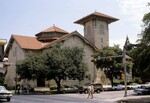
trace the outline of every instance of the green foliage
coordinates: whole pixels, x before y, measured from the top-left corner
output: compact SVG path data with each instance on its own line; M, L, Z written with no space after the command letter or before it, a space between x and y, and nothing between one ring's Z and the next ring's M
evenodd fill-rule
M150 67L150 12L148 12L148 13L144 15L143 20L144 25L143 26L143 30L140 35L140 39L137 41L139 41L137 47L130 51L130 55L131 55L134 61L133 69L134 67L133 72L134 76L138 77L136 76L138 76L142 78L144 80L148 79L150 76L149 77Z
M29 91L30 93L35 92L34 89L35 88L30 88Z
M50 86L50 90L57 90L57 86Z
M43 53L45 61L45 63L47 70L47 79L54 79L56 82L58 86L58 90L60 87L60 83L62 79L70 78L73 79L78 79L79 81L83 80L85 76L85 72L87 71L87 67L85 63L83 61L84 52L83 49L76 47L72 48L66 47L62 48L58 46L56 46L54 47L44 51Z
M97 69L98 68L102 68L100 69L105 68L111 68L112 69L113 67L114 71L112 72L116 73L116 77L118 72L122 72L123 70L122 58L109 58L111 59L107 58L109 59L101 59L96 62ZM98 52L96 53L94 57L97 58L99 55L101 57L114 56L122 55L122 50L117 46L113 46L115 47L106 47L102 49Z
M123 62L121 57L118 58L109 58L103 59L103 58L99 60L98 59L95 63L97 67L97 68L102 69L104 70L108 78L110 78L110 79L112 83L113 86L113 78L118 78L119 75L121 79L121 75L124 70L123 67L124 69L123 64ZM106 47L97 52L94 56L95 58L102 57L115 56L122 55L123 53L123 51L118 47L120 46L116 46L112 47ZM126 61L127 69L127 70L129 73L130 69L132 69L132 61Z
M48 80L53 79L56 81L58 88L59 89L61 85L60 84L61 80L67 78L76 79L80 81L84 79L85 78L85 74L87 70L87 66L83 61L84 52L82 48L74 47L75 48L63 47L63 48L57 45L53 47L45 50L41 53L40 52L38 53L32 52L28 53L26 59L19 61L18 61L16 66L17 68L17 74L20 75L21 79L36 79L36 81L39 77Z
M4 85L4 74L2 73L0 73L0 85Z
M136 83L141 84L142 83L142 79L139 77L134 77L133 79L129 81L129 85L131 83Z
M32 79L36 79L40 76L41 78L45 78L46 68L45 70L45 65L43 65L43 61L44 62L42 57L41 54L37 53L33 53L31 52L26 55L27 56L25 60L18 61L16 65L17 71L16 69L17 73L18 74L19 74L21 79L27 79L31 80Z
M113 82L114 86L115 85L121 84L124 85L124 80L121 80L115 79Z

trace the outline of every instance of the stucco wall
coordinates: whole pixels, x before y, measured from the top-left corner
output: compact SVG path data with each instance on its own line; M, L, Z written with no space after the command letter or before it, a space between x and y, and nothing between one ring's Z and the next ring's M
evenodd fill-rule
M94 54L95 50L90 46L82 39L78 36L76 35L72 35L74 36L70 36L67 38L65 38L64 42L60 42L62 43L62 46L79 47L84 48L85 55L84 58L85 63L87 63L88 69L87 75L91 74L90 75L90 79L88 78L83 81L82 80L82 84L89 82L91 82L95 81L95 79L97 75L96 67L95 66L93 62L90 61L93 59L92 56ZM8 62L12 64L8 67L8 72L5 78L5 83L10 87L15 87L15 83L16 84L14 80L15 80L16 74L16 66L14 65L18 59L19 60L26 58L25 57L24 50L20 48L18 44L14 41L8 55L9 55L8 58ZM74 81L70 80L72 81L63 81L63 83L68 83L72 84L72 83L76 84L80 83L78 81ZM31 86L36 86L36 81L27 81L29 82ZM19 82L22 83L23 83L23 81Z
M65 39L65 43L64 41L63 46L77 47L84 48L85 55L84 58L84 62L87 63L88 69L87 75L91 74L90 75L90 79L91 80L87 79L84 81L82 82L91 82L95 81L95 76L96 72L95 68L96 70L94 63L90 61L93 59L92 56L93 55L95 51L94 50L91 46L87 45L88 44L79 37L75 35L73 36L68 37L70 38Z
M8 55L8 63L10 63L10 66L7 67L7 73L5 79L5 84L7 84L7 86L12 87L16 86L15 85L16 70L16 66L15 65L17 60L25 59L24 58L24 52L16 42L15 40L14 42L13 42Z
M109 45L109 36L108 27L108 23L105 21L97 20L97 25L95 27L95 41L96 47L101 48L102 48ZM103 28L102 32L101 30ZM101 28L102 25L103 27Z
M100 49L104 47L109 45L109 36L108 23L106 21L98 20L100 19L95 19L95 21L91 20L86 22L84 25L84 34L85 38L98 48Z

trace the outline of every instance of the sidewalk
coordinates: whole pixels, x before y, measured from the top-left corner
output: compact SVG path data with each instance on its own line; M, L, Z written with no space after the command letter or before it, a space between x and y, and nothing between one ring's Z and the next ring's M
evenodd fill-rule
M128 94L127 97L124 97L124 91L116 91L102 92L99 94L100 93L95 93L94 96L93 100L100 101L104 101L112 103L150 103L150 95L135 95L131 89L129 92L128 90ZM69 98L69 96L72 97L85 98L85 99L87 98L87 94L64 94L62 95L67 95Z
M125 97L118 101L118 103L150 103L150 95L143 95L139 96L141 95L137 96L138 95L134 96L131 96Z
M99 93L94 93L94 97L93 100L100 101L98 102L105 101L111 103L150 103L150 95L137 95L133 93L133 90L128 90L127 93L127 97L124 97L124 91L106 91ZM57 94L60 95L66 95L68 97L73 97L87 99L87 94L84 94L74 93L72 94ZM30 93L28 95L37 95L40 93L32 93L30 94ZM50 93L46 94L45 93L43 94L41 92L40 95L44 95L44 94L47 95L54 95L52 94L48 94Z
M98 95L99 94L95 94L95 98L100 100L103 99L103 100L112 102L117 103L150 103L150 95L138 95L134 94L131 90L130 93L128 90L128 94L127 97L124 97L124 94L122 90L121 94L119 91L118 94L114 94L112 91L112 93L110 92L106 93L108 92L104 92Z

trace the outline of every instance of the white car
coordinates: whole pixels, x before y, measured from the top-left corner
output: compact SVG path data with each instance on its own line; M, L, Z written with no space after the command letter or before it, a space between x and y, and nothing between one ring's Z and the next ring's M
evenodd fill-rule
M135 89L140 87L142 86L137 83L132 83L126 87L128 88L126 89Z
M12 96L12 93L5 88L4 86L0 86L0 99L7 99L7 101L10 101Z
M146 86L150 86L150 82L146 82L145 85Z
M121 90L125 89L125 86L121 84L116 85L118 86L114 86L113 85L112 90Z

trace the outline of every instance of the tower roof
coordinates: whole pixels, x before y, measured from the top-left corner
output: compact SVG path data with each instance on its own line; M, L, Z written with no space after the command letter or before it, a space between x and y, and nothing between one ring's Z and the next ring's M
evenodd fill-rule
M82 18L74 22L75 23L79 24L83 24L87 21L91 19L96 18L106 21L109 23L116 22L114 21L120 20L116 18L102 13L98 12L95 12Z
M59 28L60 27L56 27L54 24L53 26L42 31L37 34L36 35L36 36L42 33L51 33L55 32L59 33L68 34L68 32L64 30Z

